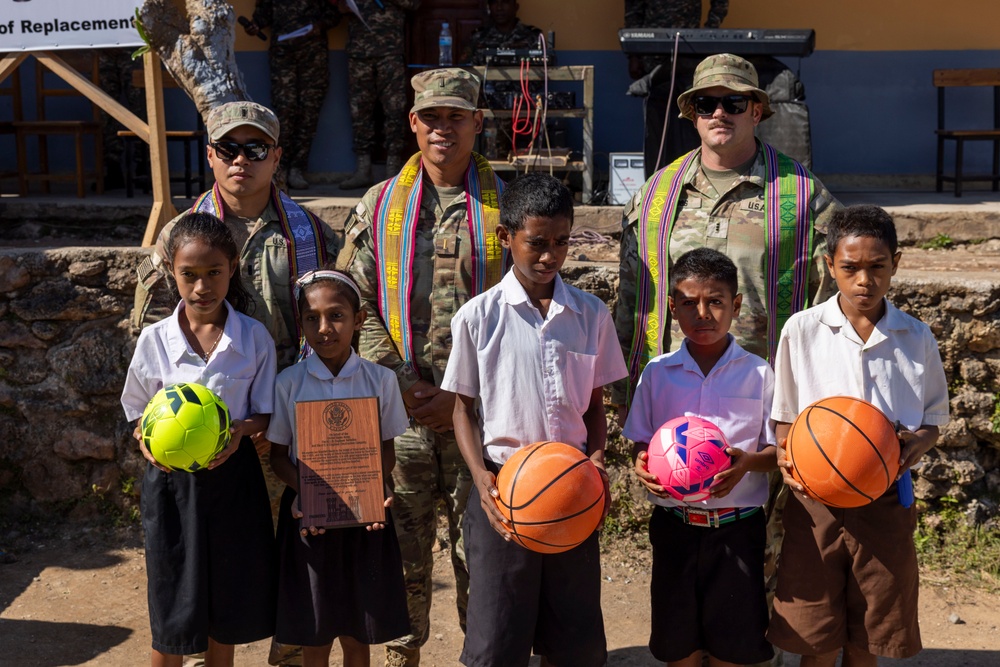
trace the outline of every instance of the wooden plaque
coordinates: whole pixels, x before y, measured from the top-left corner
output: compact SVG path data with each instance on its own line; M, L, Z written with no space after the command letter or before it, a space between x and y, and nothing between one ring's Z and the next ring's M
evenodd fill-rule
M301 526L332 527L354 526L385 521L384 492L381 458L381 441L378 398L366 397L296 402L297 446L300 506L303 513Z

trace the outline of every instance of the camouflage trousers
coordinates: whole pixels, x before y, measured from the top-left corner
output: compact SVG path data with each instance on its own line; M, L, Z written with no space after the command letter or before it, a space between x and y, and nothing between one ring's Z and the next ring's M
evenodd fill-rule
M402 156L406 142L407 102L408 78L404 59L401 54L378 58L348 57L348 76L353 138L353 149L356 154L370 154L375 146L375 135L373 121L376 101L380 101L383 112L385 148L387 153Z
M320 114L329 86L329 54L326 37L317 36L296 40L291 44L272 44L269 54L271 93L271 106L280 122L280 142L283 150L282 165L286 170L294 168L306 171L312 142L316 134Z
M392 474L395 487L393 514L401 551L411 628L410 634L386 644L388 650L397 648L410 655L429 638L429 615L432 593L433 547L436 539L437 507L442 504L447 515L452 567L455 575L458 613L461 627L465 630L469 580L462 537L461 524L472 483L471 475L462 457L453 433L440 434L420 426L413 426L395 440L396 464Z

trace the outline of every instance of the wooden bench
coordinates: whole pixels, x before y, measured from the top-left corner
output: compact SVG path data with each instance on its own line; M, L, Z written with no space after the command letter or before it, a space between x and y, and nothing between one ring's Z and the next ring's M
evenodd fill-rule
M180 182L184 184L185 197L189 199L195 197L191 187L194 183L198 184L198 194L206 190L206 174L205 165L207 160L206 151L207 134L196 109L196 130L168 130L164 132L167 142L182 143L184 155L183 176L170 176L170 183ZM130 198L134 197L136 180L140 182L144 194L149 192L150 180L148 176L137 176L134 158L135 142L139 141L134 132L123 130L116 133L123 140L126 166L126 196ZM131 83L134 88L145 89L145 79L141 69L133 70ZM164 66L162 79L164 88L176 88L179 86ZM197 179L193 176L191 166L192 151L196 157L198 168Z
M90 120L51 120L47 118L46 100L50 98L81 97L80 93L65 83L36 60L34 64L35 76L35 98L37 120L14 120L11 124L15 131L20 197L28 196L30 182L40 182L44 193L49 193L51 181L75 181L77 197L82 198L86 195L85 179L94 178L96 194L103 194L103 152L102 125L97 105L92 105L92 116ZM48 138L55 135L64 135L72 138L74 148L75 172L52 173L49 168L49 149ZM99 85L98 51L94 50L62 51L59 55L68 65L89 78L95 85ZM33 172L28 170L27 141L28 136L37 136L39 171ZM92 137L94 146L94 170L88 170L85 165L86 154L83 141L87 137Z
M936 191L941 192L945 181L954 182L954 193L956 197L962 196L962 182L991 182L993 191L1000 191L1000 68L986 68L982 69L939 69L933 71L933 82L937 90L937 142ZM988 129L950 129L945 126L945 89L951 87L970 87L973 86L993 86L993 127ZM972 175L963 173L964 143L971 141L989 141L993 143L992 152L992 173L988 175ZM954 176L944 175L944 145L947 140L954 141L956 146Z

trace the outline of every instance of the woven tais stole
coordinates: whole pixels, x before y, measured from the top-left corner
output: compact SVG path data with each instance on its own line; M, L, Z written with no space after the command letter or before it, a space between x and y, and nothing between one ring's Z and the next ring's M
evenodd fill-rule
M808 284L812 257L813 233L813 215L809 204L813 194L813 181L803 166L766 143L762 143L765 162L765 213L767 229L766 275L767 279L768 343L768 361L773 364L780 332L791 315L809 306Z
M373 236L378 280L377 301L380 315L401 356L415 372L419 372L413 361L413 340L410 305L412 293L415 232L420 212L423 172L420 152L409 159L398 175L387 182L379 195L374 212L375 229ZM467 200L467 217L472 248L472 296L478 295L500 281L508 263L507 252L501 248L495 232L499 219L499 196L504 186L484 157L474 153L465 176L465 189Z
M669 284L668 270L669 262L669 243L685 174L700 151L695 150L679 158L653 176L644 193L639 213L637 233L639 266L637 282L633 337L628 362L630 386L634 387L646 364L661 353Z

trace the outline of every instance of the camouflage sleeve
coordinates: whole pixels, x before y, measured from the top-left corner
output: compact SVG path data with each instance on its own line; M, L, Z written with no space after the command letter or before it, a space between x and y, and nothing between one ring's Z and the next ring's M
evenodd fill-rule
M620 249L619 280L617 300L614 307L614 322L620 345L627 364L633 339L638 268L638 250L637 229L638 207L635 196L624 209L622 223L623 227ZM626 403L630 379L628 377L611 384L611 399L617 406Z
M325 244L328 265L333 266L338 262L343 246L343 233L334 229L331 225L317 216L320 222Z
M729 0L712 0L710 4L710 8L704 27L709 28L719 28L728 12L729 4Z
M273 15L273 0L257 0L257 2L252 17L253 22L262 28L267 28L273 23L272 19Z
M415 11L419 9L421 0L390 0L391 4L395 5L400 8L406 11Z
M395 373L402 393L406 391L419 379L412 368L402 359L379 314L376 289L378 282L372 232L372 221L370 207L375 200L370 190L350 215L345 226L345 243L337 262L338 268L350 274L358 285L362 299L362 305L367 314L360 333L359 344L359 356L388 368Z
M337 26L341 20L341 16L336 3L325 0L320 0L320 7L318 11L318 22L322 30L328 30Z
M130 321L134 333L145 327L169 316L177 304L178 298L169 278L164 261L166 254L166 242L179 216L166 224L158 236L151 254L142 260L137 268L137 278L134 305Z
M831 216L842 206L819 181L815 179L816 191L810 204L813 213L814 225L812 253L812 263L810 275L809 305L815 305L826 300L836 292L836 285L829 272L826 262L826 234Z
M645 26L645 0L625 0L624 5L624 28L639 28Z

